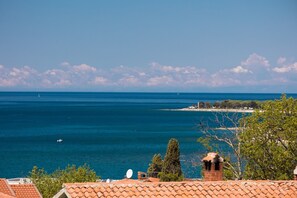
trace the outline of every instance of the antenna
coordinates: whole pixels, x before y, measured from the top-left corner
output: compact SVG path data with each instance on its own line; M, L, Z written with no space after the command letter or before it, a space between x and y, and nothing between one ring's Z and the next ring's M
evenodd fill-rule
M133 170L132 169L128 169L126 173L126 178L130 179L131 178L133 174Z

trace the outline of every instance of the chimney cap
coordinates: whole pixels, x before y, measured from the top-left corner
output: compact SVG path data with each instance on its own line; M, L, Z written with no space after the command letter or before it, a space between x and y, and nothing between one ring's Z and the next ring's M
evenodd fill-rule
M214 163L215 162L220 161L218 162L223 162L224 160L223 158L218 155L218 153L212 152L211 152L207 154L207 156L202 159L203 163L205 161L210 161Z
M297 175L297 165L294 170L294 175Z

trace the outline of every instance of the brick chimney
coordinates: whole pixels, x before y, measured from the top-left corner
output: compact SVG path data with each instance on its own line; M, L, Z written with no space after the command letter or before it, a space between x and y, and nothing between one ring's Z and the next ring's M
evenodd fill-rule
M138 172L138 180L146 180L148 178L147 173L139 171Z
M294 176L294 180L297 180L297 166L296 166L293 172Z
M223 180L223 158L218 155L217 153L211 152L212 153L208 153L207 156L202 159L203 165L203 180L206 181L219 181Z

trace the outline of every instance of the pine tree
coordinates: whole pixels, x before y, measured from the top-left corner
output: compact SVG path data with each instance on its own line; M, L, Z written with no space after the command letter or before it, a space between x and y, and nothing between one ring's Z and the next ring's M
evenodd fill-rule
M166 153L163 164L162 171L163 174L171 174L175 175L179 177L182 176L182 173L180 161L179 156L180 158L179 144L177 140L172 138L170 140L168 144Z
M147 171L147 172L150 177L157 177L158 173L161 172L162 169L163 161L160 154L155 154L152 159L151 165L150 163L148 170Z

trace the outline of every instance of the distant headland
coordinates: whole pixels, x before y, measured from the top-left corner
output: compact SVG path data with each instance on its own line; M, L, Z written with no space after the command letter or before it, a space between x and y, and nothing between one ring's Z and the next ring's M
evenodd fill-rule
M181 111L195 111L214 112L234 112L251 113L255 111L253 110L260 109L263 103L264 102L249 100L250 101L244 100L225 100L220 102L218 101L213 103L200 101L188 107L180 109L176 109L176 110Z

